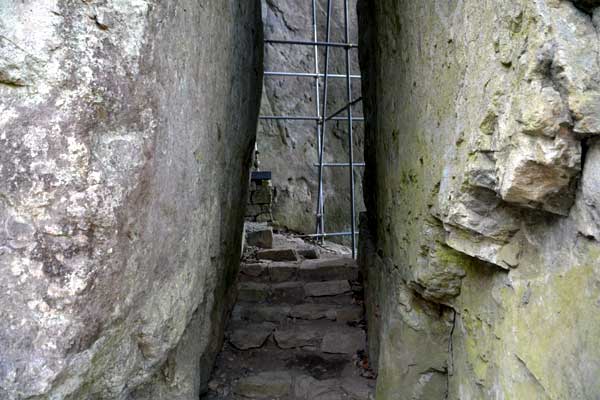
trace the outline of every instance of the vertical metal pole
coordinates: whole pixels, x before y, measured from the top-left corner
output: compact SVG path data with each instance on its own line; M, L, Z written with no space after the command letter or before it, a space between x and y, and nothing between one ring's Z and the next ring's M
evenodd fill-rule
M320 121L321 117L320 94L319 62L318 46L314 45L314 60L315 82L315 92L316 100L315 105L317 120L315 121L317 140L317 148L320 155L321 148L321 126ZM317 0L312 0L312 11L313 33L313 37L315 44L318 40L318 30L317 7ZM321 203L323 196L322 189L322 185L319 184L318 193L318 197L316 215L316 229L315 233L320 233L320 225Z
M325 45L324 77L321 128L321 136L319 152L319 189L318 210L317 223L318 233L324 234L324 201L323 186L324 142L326 131L326 123L328 92L328 81L329 59L329 55L330 47ZM332 0L327 0L327 7L326 32L326 42L330 42L331 28Z
M345 47L346 67L346 79L348 110L347 108L348 126L349 150L349 165L351 205L351 226L352 254L353 258L356 258L356 226L355 193L353 144L352 110L352 92L350 72L350 47ZM345 42L350 44L349 17L349 11L348 0L344 0L344 14L345 36Z

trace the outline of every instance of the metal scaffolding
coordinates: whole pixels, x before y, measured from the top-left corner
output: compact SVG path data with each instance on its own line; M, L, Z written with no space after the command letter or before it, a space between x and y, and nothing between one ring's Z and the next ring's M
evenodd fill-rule
M317 10L317 0L312 0L312 29L313 37L312 41L302 40L284 40L268 38L264 40L266 44L279 45L312 46L314 55L314 72L301 72L265 71L265 78L272 77L305 77L314 79L315 107L315 115L307 116L284 115L278 116L259 116L263 120L308 121L315 121L315 132L317 141L318 161L315 165L318 169L318 192L316 210L316 223L315 234L305 235L323 240L327 237L338 236L350 236L352 244L352 256L356 258L356 237L358 233L356 227L356 206L354 169L365 166L363 162L354 163L353 146L353 123L365 121L362 117L353 117L352 107L358 104L363 97L352 99L352 80L360 79L360 75L351 74L351 63L350 52L357 49L358 45L350 42L349 0L343 0L344 42L331 42L331 21L333 9L333 0L327 0L326 24L325 41L319 41ZM343 232L327 232L325 228L325 200L323 188L324 169L329 167L338 168L348 168L350 184L350 222L349 231ZM348 155L348 162L325 162L324 155L326 134L329 121L347 121ZM329 79L344 79L346 84L346 94L345 105L332 114L328 114ZM330 48L343 48L345 53L345 74L333 74L329 72ZM324 48L324 72L319 71L319 47Z

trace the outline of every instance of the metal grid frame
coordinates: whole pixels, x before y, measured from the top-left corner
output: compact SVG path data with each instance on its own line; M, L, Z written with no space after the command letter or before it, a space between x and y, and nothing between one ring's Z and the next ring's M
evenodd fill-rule
M351 108L362 101L362 97L352 100L352 79L361 79L360 75L351 74L350 61L350 52L358 48L357 44L350 43L349 8L349 0L343 0L344 16L344 42L331 42L331 23L333 0L327 0L327 5L325 41L319 41L318 33L317 6L317 0L312 0L312 29L313 41L297 40L264 39L265 44L280 45L312 46L314 55L314 72L298 72L268 71L264 73L265 78L270 77L305 77L314 79L315 101L315 115L304 116L284 115L279 116L265 115L260 116L260 120L309 121L314 121L318 152L318 164L313 165L318 168L318 192L316 210L316 225L315 234L302 236L309 237L314 237L322 241L327 237L338 236L351 236L353 258L356 258L356 206L354 169L360 167L365 167L364 163L354 161L353 146L353 123L365 121L363 117L354 117ZM323 176L324 168L348 168L350 183L350 226L348 232L326 232L325 225L325 198L323 190ZM324 146L328 121L343 121L347 121L348 153L348 162L324 162ZM346 79L346 98L344 106L332 114L327 113L329 79ZM345 52L345 74L329 74L330 48L343 48ZM325 47L324 72L319 71L319 47ZM321 95L321 82L323 87Z

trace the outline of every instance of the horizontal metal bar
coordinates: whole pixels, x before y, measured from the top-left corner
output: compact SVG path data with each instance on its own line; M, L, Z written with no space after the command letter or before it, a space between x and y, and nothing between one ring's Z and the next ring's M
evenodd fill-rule
M355 105L357 103L362 100L362 96L347 104L343 107L325 119L328 121L332 119L338 115L345 111L350 107Z
M298 120L319 121L322 119L318 117L306 116L260 116L259 119L266 120Z
M296 77L310 77L315 78L317 77L322 78L326 75L321 73L319 74L314 73L292 72L268 71L265 71L264 74L266 76L273 76ZM330 78L334 78L347 79L346 75L338 74L328 74L327 76ZM361 75L350 75L350 79L361 79Z
M328 233L312 234L296 235L294 236L301 237L321 237L340 236L352 236L352 232L338 232L334 233ZM355 232L355 236L359 234L359 232Z
M349 163L323 163L323 166L326 167L348 167L350 166ZM353 166L356 167L364 167L367 165L363 162L359 162L357 163L353 163ZM320 165L316 163L312 165L314 166L317 167Z
M317 121L321 122L321 118L310 116L260 116L259 119L264 120L290 120ZM364 117L353 117L353 122L360 122L364 121ZM345 121L348 119L345 117L336 117L331 120L340 121Z
M359 45L351 43L331 42L316 41L294 40L270 39L265 39L264 42L268 44L287 44L296 45L319 46L330 47L353 48L357 48Z

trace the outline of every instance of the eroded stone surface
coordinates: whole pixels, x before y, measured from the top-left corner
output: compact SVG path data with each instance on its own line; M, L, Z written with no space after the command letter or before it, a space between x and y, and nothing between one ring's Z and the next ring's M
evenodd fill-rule
M305 260L300 266L298 274L299 278L304 280L311 281L344 280L358 280L358 269L353 259L339 258L331 259L325 258L317 260Z
M259 260L284 261L298 261L298 255L295 249L285 248L277 248L273 249L266 249L257 251L257 256Z
M234 391L236 393L245 397L258 399L273 398L279 398L285 396L290 392L292 384L292 378L289 372L275 371L277 372L263 372L240 380L236 385Z
M245 350L263 347L263 345L274 329L275 325L267 323L255 324L237 328L230 334L229 340L234 347L240 350Z
M327 333L323 338L320 349L325 353L344 354L353 354L359 351L364 351L366 340L365 332L361 330L341 330L335 331L335 330Z
M74 399L95 398L182 399L197 398L220 342L223 312L239 256L241 216L260 94L261 66L259 3L247 0L232 8L219 1L162 2L151 0L104 2L76 2L61 0L34 0L26 2L3 1L0 9L0 258L2 315L0 323L0 399Z
M246 243L251 246L254 246L262 248L272 248L273 244L273 229L269 227L264 229L259 229L248 231L246 233Z
M597 1L538 0L441 2L430 0L420 2L363 0L361 5L363 90L367 117L365 191L368 213L360 239L368 320L370 360L379 371L377 397L423 399L553 398L596 398L600 393L600 386L594 377L600 373L598 346L593 345L600 330L598 314L599 287L597 197L600 73Z
M350 292L351 288L348 282L344 280L342 281L336 281L314 282L310 282L305 284L304 288L307 296L333 296L342 294Z

